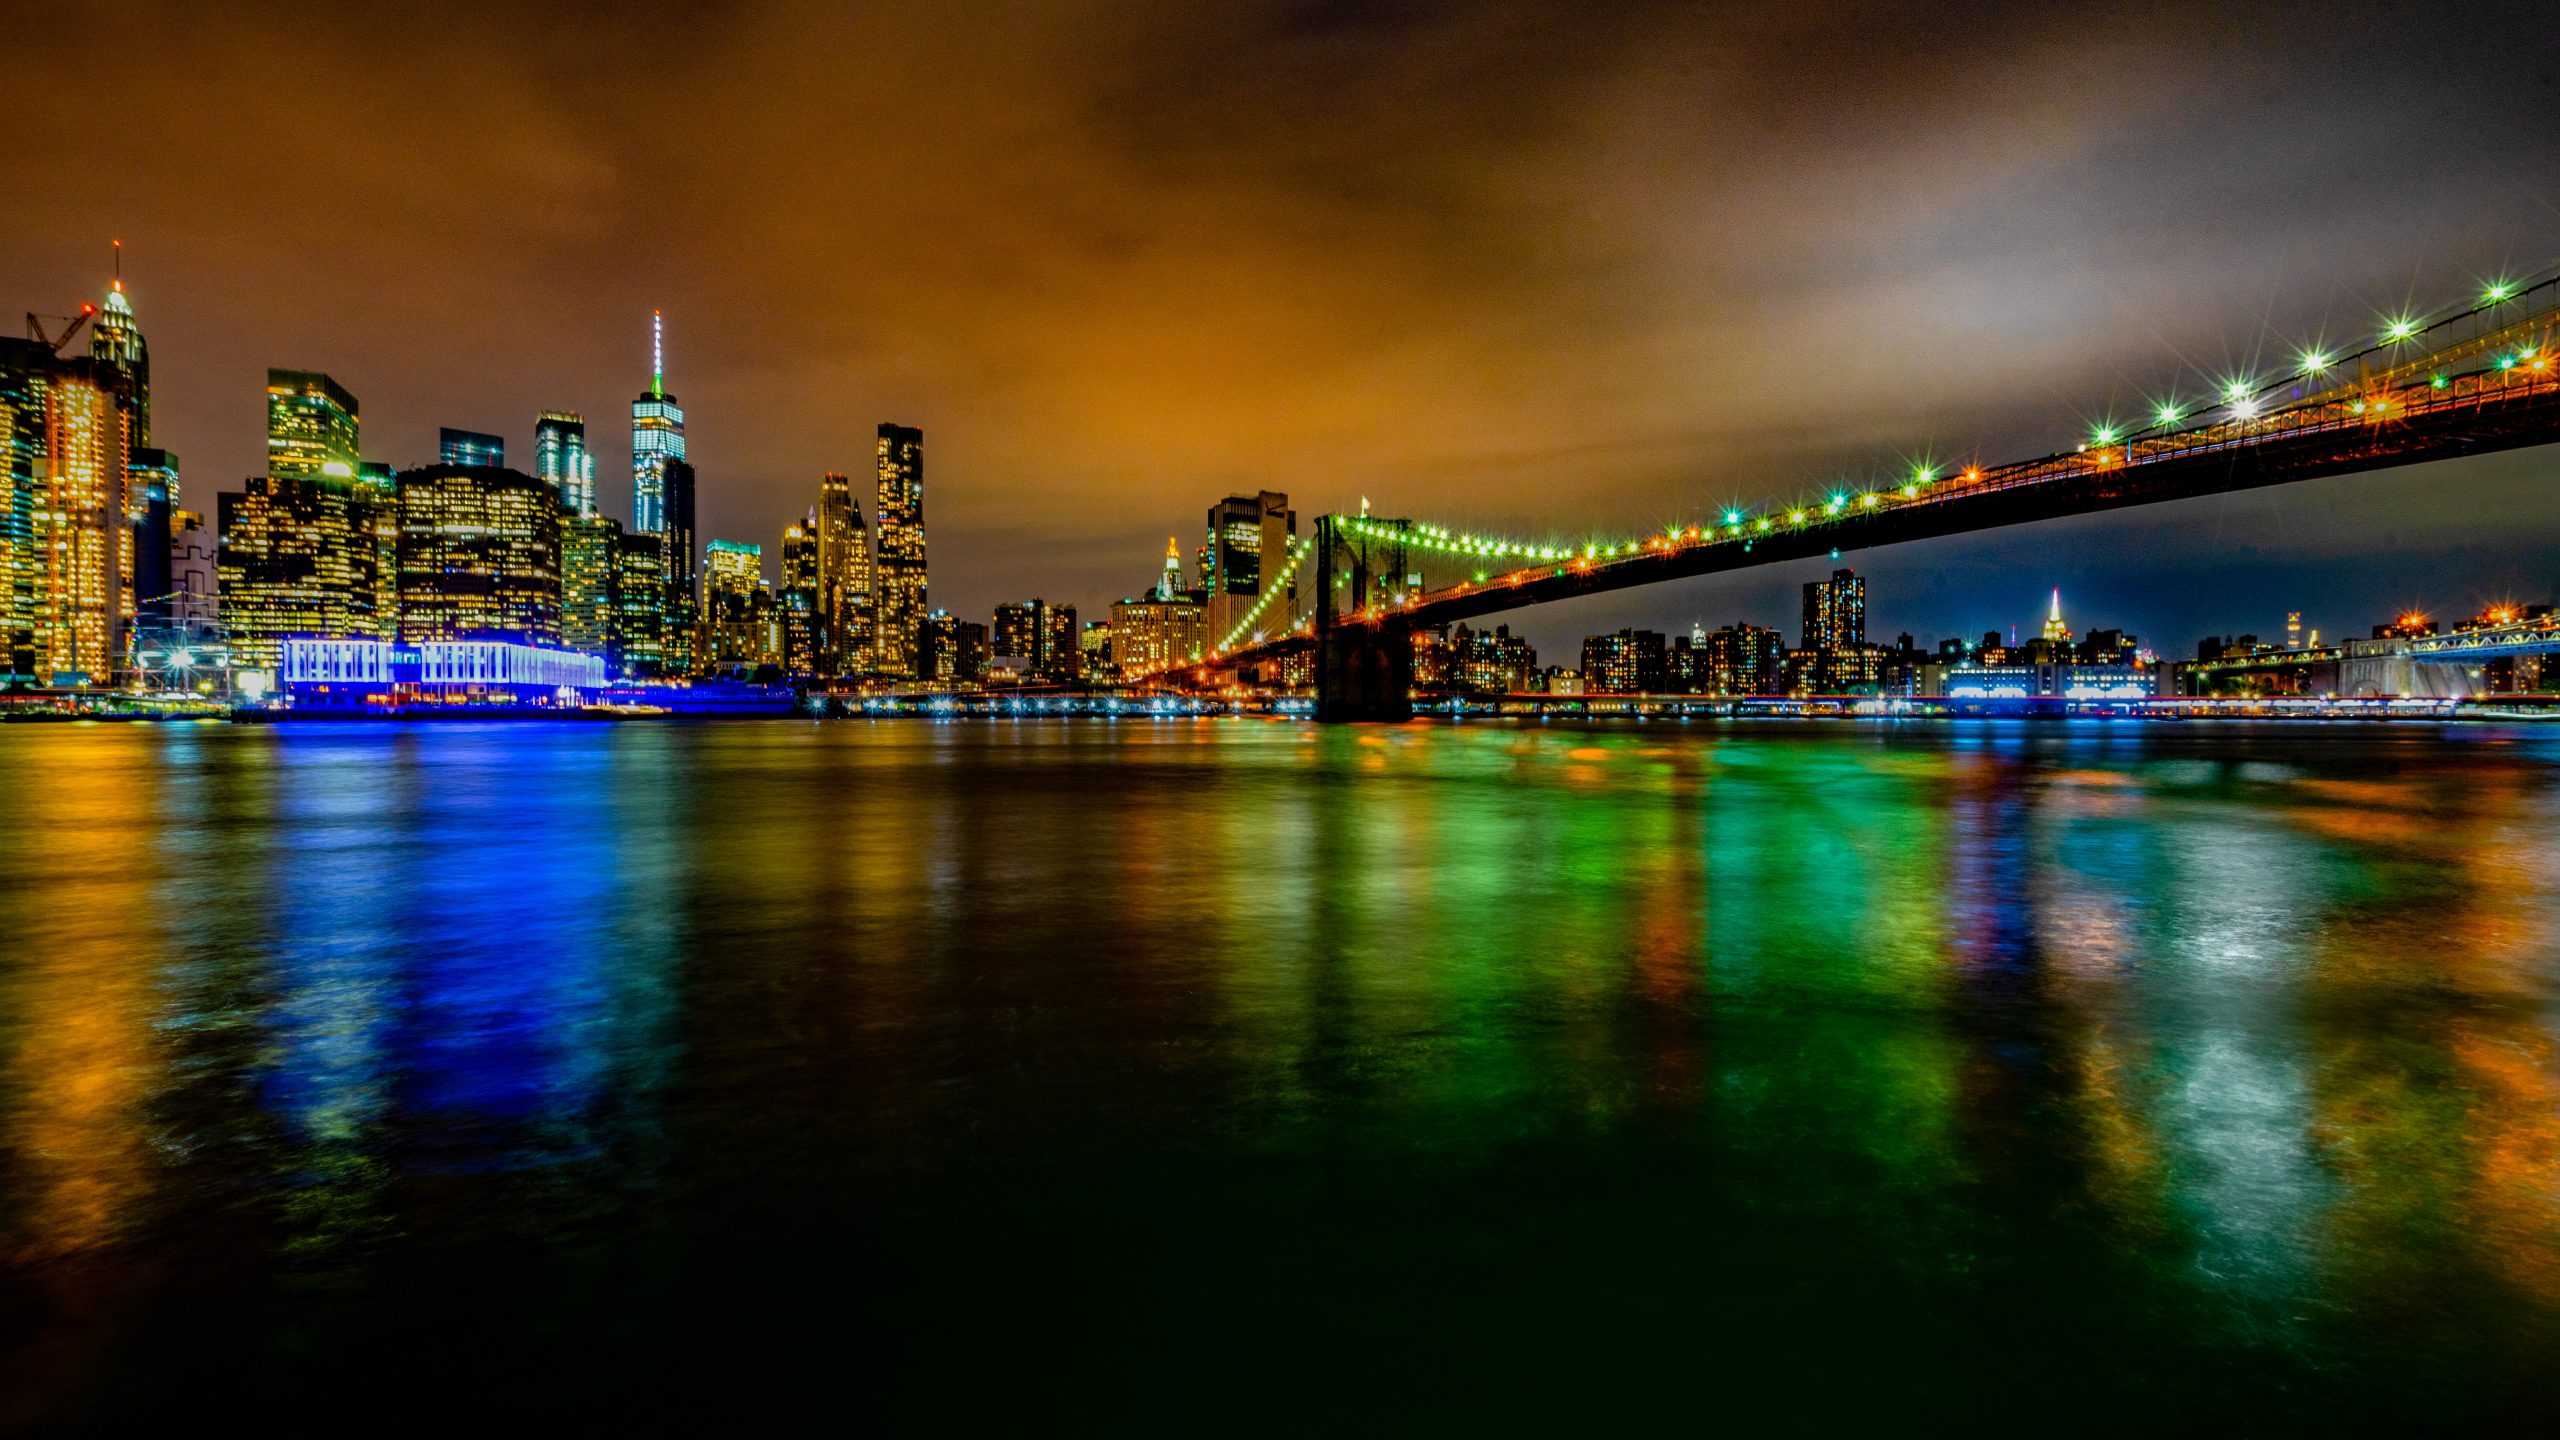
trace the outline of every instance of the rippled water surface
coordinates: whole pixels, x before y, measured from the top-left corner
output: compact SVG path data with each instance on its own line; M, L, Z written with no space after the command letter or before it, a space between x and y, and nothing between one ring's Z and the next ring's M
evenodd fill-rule
M556 1417L650 1431L801 1415L935 1432L989 1420L1174 1431L1723 1426L2298 1431L2547 1424L2560 1405L2560 733L2478 728L1920 725L1341 728L1189 722L0 727L0 1423L76 1424L240 1414L269 1430Z

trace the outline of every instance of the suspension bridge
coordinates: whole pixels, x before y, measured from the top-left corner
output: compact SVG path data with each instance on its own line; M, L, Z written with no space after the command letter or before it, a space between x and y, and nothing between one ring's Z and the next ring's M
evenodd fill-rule
M1319 516L1311 539L1293 546L1256 603L1192 670L1195 683L1269 683L1310 653L1319 719L1398 720L1411 716L1413 631L1548 602L1734 570L2063 517L2560 442L2560 377L2551 348L2560 325L2560 269L2534 279L2490 283L2474 300L2428 312L2384 317L2372 342L2350 351L2304 350L2274 374L2225 376L2197 400L2164 399L2136 422L2101 424L2069 450L1998 464L1918 464L1882 483L1836 488L1807 503L1725 510L1653 533L1531 541L1367 514Z

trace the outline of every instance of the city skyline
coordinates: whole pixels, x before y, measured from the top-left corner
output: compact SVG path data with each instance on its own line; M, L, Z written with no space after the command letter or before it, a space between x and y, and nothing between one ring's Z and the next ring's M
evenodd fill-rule
M364 178L342 213L281 233L244 206L278 162L259 145L260 76L361 54L439 74L466 60L504 76L542 56L474 13L389 43L368 16L324 16L271 56L221 17L154 25L143 5L123 43L135 123L169 138L139 156L45 116L26 155L38 178L96 174L0 251L35 309L95 295L119 235L157 358L155 431L213 486L254 473L257 433L234 399L270 363L325 369L368 399L381 454L424 462L440 425L503 434L516 454L541 406L587 416L604 512L623 517L636 314L666 310L701 477L701 533L773 540L822 471L862 472L871 425L892 415L936 434L936 602L979 616L1016 594L1023 553L1044 553L1034 590L1094 608L1128 591L1160 535L1217 495L1282 490L1308 515L1389 493L1418 511L1509 530L1654 520L1882 466L1911 449L2027 451L2180 376L2360 328L2377 312L2547 258L2551 145L2451 31L2332 16L2241 72L2206 40L2248 23L2204 8L2119 33L2024 10L1890 17L1912 63L1892 75L1823 69L1881 16L1574 16L1523 6L1364 18L1247 7L1181 23L1142 5L1095 24L1029 8L960 56L943 21L792 16L706 38L720 60L664 86L628 86L668 32L643 11L575 31L593 62L505 92L428 188L362 163L416 121L367 111L313 135L314 161ZM1912 602L1914 629L1955 629L2030 557L2114 614L2146 578L2229 609L2143 616L2150 634L2209 633L2271 609L2362 610L2326 570L2390 534L2389 574L2357 567L2382 596L2468 608L2431 577L2465 576L2487 598L2548 592L2529 559L2560 532L2529 500L2539 470L2514 458L2466 462L2435 482L2390 476L1949 543L1864 565ZM1702 582L1661 599L1524 620L1548 646L1614 624L1735 611L1784 614L1794 575ZM826 116L803 55L860 42L926 58L841 117ZM835 146L906 205L901 226L849 224L880 192L803 172L792 136ZM663 157L643 138L698 114L722 143ZM2432 117L2415 133L2351 97L2389 92ZM2291 136L2310 134L2359 160L2307 174ZM66 20L33 18L30 64L75 44ZM1835 223L1812 230L1767 201L1794 191ZM1641 187L1607 158L1643 141L1652 159ZM718 225L664 213L668 193L695 195ZM2151 42L2163 23L2204 47L2174 56ZM1113 101L1159 138L1135 152ZM2000 106L1957 99L1996 75ZM1163 120L1187 116L1200 137L1165 141ZM720 88L725 73L764 76L751 95ZM454 185L488 218L453 220Z
M362 449L353 440L357 401L335 378L321 372L268 368L267 430L271 469L289 477L320 474L325 461L353 470ZM564 504L574 511L583 503L597 514L610 514L595 502L593 452L585 447L584 428L574 412L544 409L536 412L529 430L532 467L515 467L553 484ZM2449 601L2441 597L2464 588L2465 582L2441 576L2433 590L2384 597L2369 593L2346 601L2363 607L2358 613L2396 614L2407 612L2453 615L2530 603L2538 596L2560 592L2560 587L2532 590L2528 563L2504 566L2505 583L2468 582L2468 591ZM635 437L668 429L672 437L661 457L689 476L693 469L684 459L684 418L664 380L663 312L652 311L650 383L633 404ZM390 470L404 471L454 463L504 464L508 432L475 432L439 425L434 459L412 463L370 461L378 477ZM121 242L113 247L116 268L100 318L100 346L113 345L130 354L139 343L133 310L123 283ZM1681 586L1662 586L1657 593L1714 586L1729 593L1735 588L1791 592L1800 585L1794 574L1835 562L1809 560ZM1693 625L1715 624L1723 612L1704 607L1687 616L1661 609L1651 595L1601 611L1627 617L1618 628L1661 626L1669 633ZM2255 627L2274 628L2266 616L2229 612L2190 635L2164 635L2167 653L2175 653L2199 637L2249 632ZM1511 622L1524 633L1565 631L1562 613L1580 609L1599 610L1609 597L1596 601L1566 601L1523 613ZM311 434L310 456L284 460L277 451L280 413L291 413L299 430ZM662 466L633 465L631 493L635 511L645 496L656 496L664 513ZM1889 572L1897 552L1980 542L1980 536L1854 551L1864 565L1884 561ZM1962 639L1979 631L1960 617L1948 626L1895 624L1925 641L1934 636ZM869 516L863 514L858 500L846 496L855 530L877 527L878 500ZM700 547L725 538L703 532L692 526L688 564L701 565ZM2121 516L2087 516L2043 523L2038 530L2077 523L2121 523ZM141 360L144 381L141 438L148 438L149 361ZM1208 569L1190 577L1218 605ZM878 427L883 444L890 431L913 436L914 430L885 421ZM2035 622L2009 618L1990 623L1988 629L2015 629ZM1205 541L1197 561L1215 569L1217 552ZM822 493L845 478L830 470L818 477ZM1736 618L1759 622L1769 616L1727 605ZM2005 586L1997 576L1984 576L1982 591L1995 594ZM787 576L759 572L773 589L787 588ZM2157 601L2137 584L2135 609ZM2334 589L2319 592L2334 611L2342 598ZM1144 598L1146 589L1129 590L1121 598ZM1090 613L1101 613L1111 602L1105 595ZM797 520L787 517L774 533L779 535ZM299 399L287 395L288 386L308 392ZM1001 598L987 608L990 613L1012 601ZM1220 505L1240 504L1251 497L1230 497ZM1211 507L1211 527L1216 530L1219 508ZM1207 632L1214 638L1224 627L1211 624ZM1287 498L1264 492L1266 503ZM760 541L744 542L761 551L766 546ZM2484 462L2475 460L2451 463L2475 466ZM559 453L574 446L573 456ZM2363 622L2349 619L2349 629Z

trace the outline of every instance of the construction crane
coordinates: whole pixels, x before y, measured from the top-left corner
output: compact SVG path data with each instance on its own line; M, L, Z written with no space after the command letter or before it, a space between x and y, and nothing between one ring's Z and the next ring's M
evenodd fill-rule
M28 338L44 344L58 355L68 345L82 327L96 315L95 305L83 304L77 316L46 316L27 311L25 317ZM43 323L47 320L60 320L66 323L59 337L48 337Z

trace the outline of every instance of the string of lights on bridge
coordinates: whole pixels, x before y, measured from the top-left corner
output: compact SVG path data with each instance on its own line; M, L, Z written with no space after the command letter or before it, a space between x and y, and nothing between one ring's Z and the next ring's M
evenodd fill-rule
M2138 426L2102 420L2074 450L1996 467L1948 467L1923 459L1898 482L1861 490L1835 489L1816 501L1766 509L1725 508L1714 520L1667 527L1659 534L1587 539L1578 544L1460 531L1432 523L1344 517L1336 525L1346 535L1486 564L1445 594L1488 583L1514 584L1702 544L1729 543L1749 548L1757 538L1856 519L1888 507L1961 495L1990 484L2052 478L2035 472L2060 465L2076 472L2138 462L2137 448L2237 428L2236 443L2287 432L2283 416L2335 408L2377 424L2392 417L2392 387L2446 391L2471 377L2539 381L2549 378L2552 362L2548 337L2516 336L2478 350L2476 368L2437 365L2420 372L2408 366L2433 354L2421 342L2446 326L2499 311L2560 280L2558 273L2528 282L2500 280L2485 286L2477 301L2431 315L2407 313L2383 317L2375 341L2349 353L2308 346L2297 354L2289 371L2271 378L2237 374L2217 380L2217 399L2193 404L2170 395ZM2386 361L2380 387L2341 378L2352 368L2378 357ZM1249 633L1262 604L1217 647L1224 652ZM1411 607L1420 596L1408 590L1385 606ZM2292 402L2269 407L2287 389L2296 391ZM2461 356L2463 343L2445 346L2444 356ZM2305 383L2324 385L2317 391L2298 390ZM1289 558L1293 571L1304 550Z
M1274 599L1288 593L1288 586L1308 548L1294 535L1288 537L1288 554L1286 560L1268 583L1262 586L1262 592L1255 602L1215 647L1218 652L1232 650L1240 639L1250 636L1261 638L1254 627ZM1309 621L1298 621L1292 628L1300 628Z

